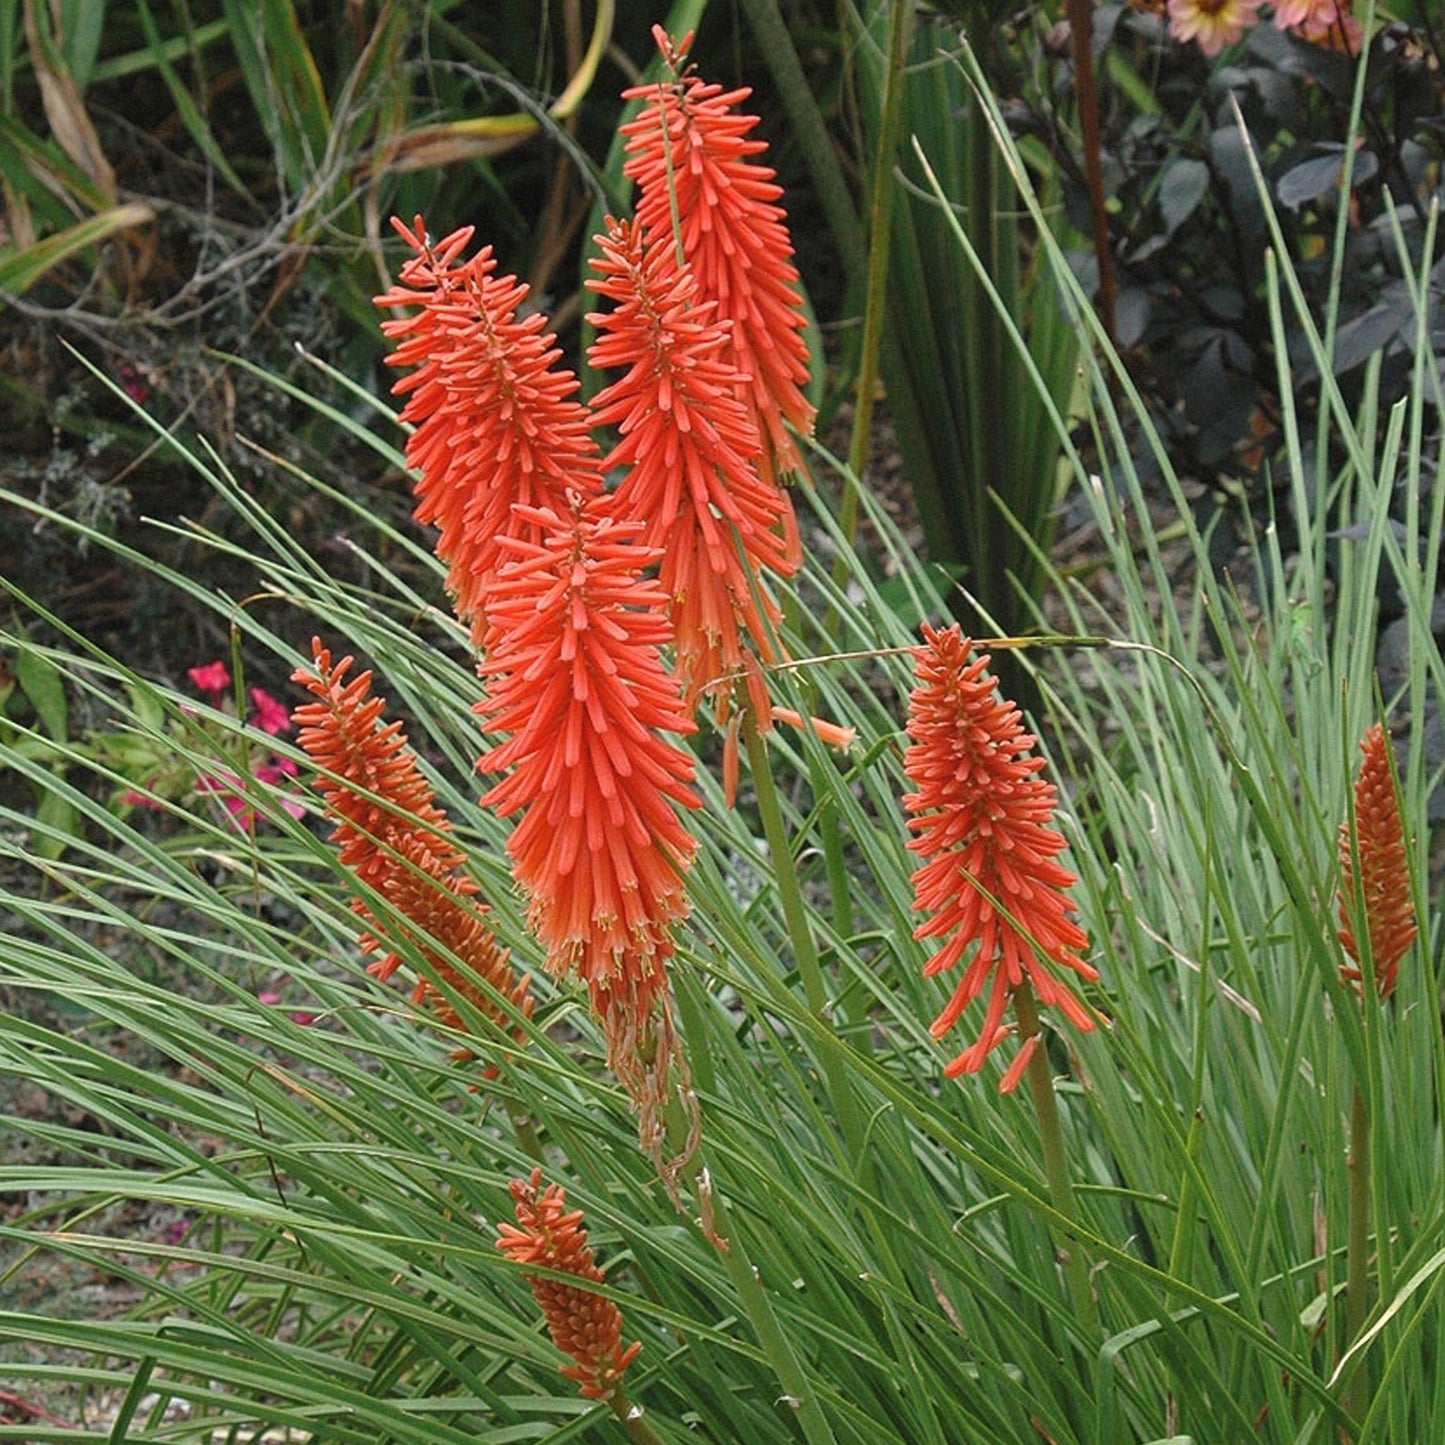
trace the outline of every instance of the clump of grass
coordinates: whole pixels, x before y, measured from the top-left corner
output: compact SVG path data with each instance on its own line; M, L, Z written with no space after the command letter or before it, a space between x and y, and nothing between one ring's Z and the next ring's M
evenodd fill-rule
M443 567L352 495L333 494L372 560L367 585L336 578L210 453L167 436L251 533L246 545L209 539L255 571L244 600L148 564L287 671L301 664L272 609L365 656L408 723L413 756L499 943L533 980L531 1011L456 985L467 960L407 914L409 891L360 877L277 788L239 778L252 817L178 806L154 824L106 805L116 778L80 748L38 759L17 723L3 761L79 820L62 831L21 802L0 809L0 842L16 936L0 958L0 984L55 1001L86 1024L0 1016L0 1072L41 1086L77 1120L44 1127L71 1158L6 1171L39 1201L0 1230L23 1251L88 1262L134 1284L143 1302L119 1319L0 1314L10 1387L40 1395L62 1374L82 1395L118 1401L117 1436L211 1439L266 1427L337 1441L446 1442L615 1437L830 1442L1424 1439L1445 1412L1436 1356L1445 1236L1436 1099L1444 1073L1425 860L1433 772L1424 743L1443 663L1428 623L1443 511L1418 462L1441 382L1423 345L1412 399L1382 417L1326 388L1326 423L1349 462L1334 475L1287 460L1311 525L1289 557L1263 518L1244 578L1221 578L1129 382L1043 226L1039 243L1079 334L1091 461L1040 390L1097 529L1112 605L1036 556L1051 585L1035 638L996 638L1031 670L1088 971L1074 978L1096 1028L1047 1027L1027 1060L1039 1112L1000 1092L999 1055L957 1080L929 1029L946 992L927 975L902 816L907 705L919 622L944 618L947 600L864 490L857 494L899 580L884 584L810 487L799 490L809 540L765 685L803 726L748 731L735 806L712 771L699 767L687 903L667 971L688 1085L655 1095L665 1130L702 1133L671 1174L638 1145L633 1098L608 1069L608 1023L563 968L550 970L507 860L512 823L476 802L478 680L465 627L441 607ZM1400 882L1420 923L1388 1000L1343 978L1338 916L1358 740L1384 718L1399 742ZM38 655L200 773L218 760L186 722L195 702L147 681L12 591L55 642L8 625L0 643ZM507 1262L493 1241L540 1168L586 1216L587 1247ZM600 1355L540 1321L538 1279L617 1305L627 1326ZM365 969L353 899L405 968L455 1013L422 1015ZM1374 678L1380 588L1399 588L1411 619L1405 684L1386 697ZM1129 411L1155 449L1182 542L1166 561L1125 436ZM135 1197L188 1222L184 1238L113 1237L93 1225L100 1209ZM1320 347L1282 260L1270 269L1272 325ZM1346 1152L1354 1097L1370 1127L1363 1279L1358 1175ZM627 1410L578 1396L558 1370L571 1358L603 1397L625 1356ZM1028 178L985 91L978 100L1025 201ZM814 715L856 730L846 754L825 743ZM1426 275L1401 256L1425 328ZM384 542L416 563L403 574L376 555ZM1346 539L1326 536L1335 510L1356 520ZM164 1063L138 1069L123 1038ZM285 978L285 1007L261 998ZM205 988L175 989L181 967Z

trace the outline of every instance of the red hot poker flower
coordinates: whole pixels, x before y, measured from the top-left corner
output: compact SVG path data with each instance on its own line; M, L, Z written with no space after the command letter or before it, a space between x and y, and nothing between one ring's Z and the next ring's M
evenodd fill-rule
M392 223L417 253L401 267L400 283L375 301L380 308L420 307L415 314L383 321L382 332L401 341L387 360L396 367L417 366L393 388L407 399L401 418L417 424L407 444L407 461L418 473L416 519L439 525L438 555L446 564L457 615L470 624L478 642L486 624L477 614L486 580L501 562L500 541L520 526L514 504L565 509L570 494L601 492L604 480L587 410L577 398L578 378L555 364L561 354L540 313L521 314L529 292L515 277L494 275L496 262L488 246L467 261L460 260L473 228L463 228L432 247L419 216L411 230L396 219Z
M597 368L629 368L594 399L594 420L600 425L617 424L622 437L603 466L631 466L612 501L615 515L644 519L643 544L661 549L660 580L671 600L679 678L690 702L717 680L744 668L744 636L764 660L776 656L769 634L782 615L767 588L767 575L787 576L798 566L795 519L786 493L758 475L759 440L752 418L739 397L739 376L725 349L729 327L718 320L666 232L646 239L641 224L609 220L590 288L617 303L613 310L588 317L599 330L589 358Z
M523 814L508 842L518 881L530 897L530 921L554 972L580 974L607 1029L612 1065L622 1074L657 1004L666 1009L666 960L672 952L671 925L688 911L683 877L696 847L676 809L697 807L691 755L662 735L694 730L659 651L670 639L665 594L642 570L656 561L656 552L635 542L637 524L616 522L601 499L567 514L521 508L537 539L507 538L502 545L511 558L487 588L486 699L478 708L488 730L511 734L481 760L486 771L507 773L481 800L503 815Z
M575 1284L541 1276L528 1275L528 1282L556 1347L575 1361L560 1372L578 1383L583 1397L606 1400L617 1389L622 1375L641 1348L641 1341L622 1346L622 1314L616 1303L582 1284ZM529 1180L513 1179L508 1186L514 1199L517 1226L499 1222L496 1247L516 1262L546 1267L594 1285L605 1281L587 1241L582 1210L566 1212L564 1187L554 1183L541 1190L541 1170L535 1168Z
M1077 879L1056 861L1066 842L1051 824L1056 798L1055 786L1038 776L1044 760L1029 755L1035 739L1023 731L1018 710L997 696L995 679L987 672L988 655L970 660L972 645L956 624L942 631L924 625L925 644L915 650L917 687L911 694L905 769L916 790L903 798L914 837L907 846L926 861L914 872L915 909L933 915L914 931L917 938L945 938L924 969L928 976L952 968L976 945L950 1000L930 1029L936 1038L950 1030L968 1004L989 988L986 1015L978 1041L946 1065L947 1076L976 1071L1007 1032L1002 1021L1013 992L1027 980L1042 1005L1057 1007L1078 1029L1091 1030L1094 1019L1053 969L1067 970L1089 981L1099 976L1078 954L1089 940L1072 918L1075 908L1066 891ZM1020 1071L1011 1067L1005 1082L1011 1088Z
M752 92L746 88L727 92L684 68L691 35L675 46L659 25L652 32L673 75L624 91L624 98L642 98L646 104L636 118L621 128L628 138L625 173L640 185L637 213L649 236L673 236L673 215L679 220L681 251L697 277L700 297L717 302L719 316L732 322L728 357L750 382L746 392L765 442L764 471L801 469L802 462L785 422L805 433L811 430L814 412L803 391L809 372L798 276L774 170L753 159L767 144L748 135L758 120L733 109Z
M292 679L314 694L316 701L299 706L293 715L301 744L318 768L325 770L317 784L326 801L341 862L415 927L414 941L431 967L450 987L505 1029L514 1024L479 981L509 1000L513 1008L529 1016L533 1005L526 979L515 974L487 924L472 881L464 873L465 855L450 839L450 825L397 722L384 720L385 700L370 696L371 674L365 671L348 681L349 656L334 664L329 651L313 638L314 671L298 669ZM368 970L385 980L400 966L401 958L380 939L388 929L359 898L352 905L368 926L361 940L364 951L384 953ZM415 986L414 1003L428 1003L447 1027L460 1028L462 1021L447 997L425 978ZM466 967L457 969L449 953Z
M1339 856L1344 879L1338 898L1339 940L1355 965L1342 967L1342 978L1358 987L1362 982L1362 961L1352 917L1362 911L1367 927L1373 973L1381 1000L1388 998L1396 986L1399 962L1418 933L1411 893L1402 817L1391 768L1389 737L1382 725L1376 722L1366 732L1360 746L1363 757L1355 788L1355 834L1353 840L1348 819L1339 830ZM1358 877L1354 867L1358 853Z

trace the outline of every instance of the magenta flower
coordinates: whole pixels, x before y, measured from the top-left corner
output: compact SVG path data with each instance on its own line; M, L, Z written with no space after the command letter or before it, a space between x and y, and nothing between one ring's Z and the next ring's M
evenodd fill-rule
M198 690L206 694L211 705L219 708L231 685L231 676L224 662L217 660L209 663L190 668L187 675Z
M282 703L260 687L250 687L249 694L255 710L250 720L251 724L272 735L276 735L289 731L291 725L289 711Z
M215 795L241 829L249 832L257 823L258 815L244 797L244 783L235 773L227 772L199 777L196 787L198 792ZM288 758L274 757L252 769L253 780L276 788L297 774L297 765ZM305 806L290 794L283 794L278 800L285 811L298 820L305 815Z
M257 1001L268 1007L274 1007L282 1003L282 994L279 989L274 987L259 990L257 994ZM313 1012L302 1010L288 1010L288 1017L291 1021L301 1026L309 1026L315 1023L317 1017Z
M116 797L116 803L125 807L142 807L157 811L163 810L164 804L157 798L151 794L145 793L133 788L128 788L121 791Z

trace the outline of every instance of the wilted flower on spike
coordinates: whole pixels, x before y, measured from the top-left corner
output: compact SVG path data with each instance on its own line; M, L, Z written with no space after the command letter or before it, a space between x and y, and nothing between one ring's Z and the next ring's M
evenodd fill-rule
M1023 731L1018 710L998 697L994 678L987 671L988 655L970 659L972 645L956 624L942 631L924 625L925 644L915 650L917 686L911 694L905 769L916 790L903 798L914 837L907 846L926 861L914 872L915 908L932 916L915 930L915 937L945 939L924 968L928 976L953 968L973 949L950 1001L930 1028L936 1038L949 1031L970 1002L988 990L986 1012L979 1040L945 1067L950 1076L979 1069L990 1051L1008 1035L1003 1020L1013 991L1027 980L1041 1004L1056 1007L1079 1029L1091 1030L1094 1019L1054 970L1065 970L1091 981L1099 975L1077 953L1089 940L1072 918L1075 908L1066 892L1077 879L1056 860L1067 844L1052 824L1056 795L1053 785L1038 775L1044 760L1030 755L1035 739ZM1017 1069L1011 1069L1005 1082L1017 1082Z
M588 412L577 398L578 378L556 364L560 353L541 313L522 314L529 290L513 277L494 275L496 263L489 246L466 261L459 260L473 233L469 226L431 246L419 216L411 230L395 219L393 225L417 253L402 266L399 284L375 301L380 308L420 307L415 314L382 322L383 333L401 342L387 360L396 367L417 366L393 388L407 399L401 419L417 423L406 448L407 463L418 472L416 519L440 527L436 551L446 566L457 615L472 626L474 640L480 640L485 621L477 615L484 583L500 562L499 542L520 526L514 504L566 508L568 495L600 493L604 481Z
M1340 825L1339 856L1344 877L1338 900L1339 940L1355 965L1342 967L1342 978L1358 986L1362 983L1362 959L1352 917L1362 912L1367 926L1370 957L1380 999L1388 998L1396 986L1399 962L1418 933L1413 904L1402 819L1391 767L1389 737L1382 725L1376 722L1367 730L1360 744L1363 759L1355 786L1354 833L1352 837L1348 820ZM1357 853L1359 872L1354 871Z
M640 184L637 214L650 237L673 236L673 216L677 216L683 255L697 277L700 297L717 303L719 317L731 321L728 357L750 382L746 392L764 440L764 473L801 468L801 459L785 422L805 433L812 429L813 409L803 392L809 369L797 269L773 170L754 159L767 145L748 136L758 119L734 110L751 92L747 87L727 92L684 67L691 35L675 46L659 25L652 31L672 75L624 91L624 98L643 98L643 110L621 130L629 137L625 173Z
M1358 55L1364 43L1364 27L1343 2L1337 9L1333 19L1308 18L1294 28L1294 33L1305 42L1351 55Z
M590 288L617 303L612 310L588 317L599 330L589 358L599 369L629 368L594 399L594 421L619 427L620 440L603 465L629 467L612 502L615 516L643 519L642 544L660 549L660 580L671 601L679 680L690 702L710 684L743 668L745 644L766 660L776 656L770 632L782 616L768 589L768 576L785 577L797 568L792 505L780 487L758 475L760 443L752 417L739 396L739 376L727 352L728 325L717 320L715 306L700 296L692 271L679 261L669 233L646 237L638 222L609 221Z
M462 872L466 856L451 840L449 822L396 721L385 721L385 700L370 695L371 673L363 672L348 681L350 656L334 664L329 651L313 638L314 672L299 668L292 677L318 699L294 710L301 745L322 773L316 784L326 801L341 862L414 927L413 942L436 974L485 1016L516 1032L515 1024L482 984L506 998L515 1010L529 1016L533 1003L525 977L518 977L488 925L473 882ZM368 926L360 941L364 951L384 954L367 971L388 979L402 962L384 940L396 925L378 919L361 899L352 904ZM413 1002L428 1003L445 1025L459 1029L463 1022L448 998L426 977L417 982Z
M623 1373L642 1347L640 1341L622 1345L622 1314L616 1303L586 1286L530 1274L526 1277L556 1347L575 1361L560 1372L578 1383L582 1396L606 1400L617 1387ZM516 1262L549 1268L590 1284L604 1283L604 1275L596 1264L580 1210L566 1212L564 1187L554 1183L540 1191L541 1171L535 1168L529 1180L514 1179L508 1184L514 1200L517 1226L499 1222L496 1247Z
M1310 43L1357 55L1363 39L1363 28L1352 12L1352 0L1274 0L1273 17L1276 27L1291 31Z
M665 594L643 570L657 560L655 551L635 542L638 524L616 521L601 500L563 514L523 508L537 539L506 538L509 558L487 589L486 700L477 707L488 730L511 735L482 759L483 769L504 775L481 801L503 815L522 814L507 843L518 880L530 898L529 919L554 971L581 975L607 1031L611 1064L620 1076L637 1064L637 1049L659 1002L666 1009L666 961L673 949L671 926L688 911L683 878L696 847L677 810L697 807L691 755L664 736L694 730L659 650L670 640Z

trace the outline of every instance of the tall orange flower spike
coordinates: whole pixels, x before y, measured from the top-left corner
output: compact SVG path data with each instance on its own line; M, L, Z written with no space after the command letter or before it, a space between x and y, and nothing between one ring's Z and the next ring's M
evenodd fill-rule
M770 632L782 615L768 589L767 577L785 577L797 568L791 505L782 489L758 476L759 438L751 416L739 396L740 378L727 352L728 326L699 294L695 279L666 232L646 237L641 223L609 220L590 288L617 303L612 310L588 317L599 330L589 358L599 369L627 367L625 374L596 396L593 405L596 424L618 426L621 439L604 461L604 468L629 467L612 501L615 515L644 519L643 544L661 549L660 580L671 600L678 676L690 704L713 683L744 668L744 639L766 661L776 657Z
M316 701L298 706L293 715L300 743L322 773L316 784L326 801L341 862L415 927L414 943L435 972L485 1016L520 1035L520 1030L482 984L506 998L514 1009L529 1017L533 1006L526 978L517 976L484 919L485 906L475 900L476 886L464 873L465 855L451 840L450 825L397 722L384 720L385 700L370 695L370 671L346 680L353 658L333 662L329 650L313 638L314 671L298 668L292 679L314 694ZM382 940L388 930L361 899L352 905L368 926L360 941L364 951L384 954L367 971L387 980L402 961ZM446 1026L459 1029L463 1022L448 998L425 977L417 983L412 1001L429 1005Z
M656 551L636 543L637 525L609 517L604 498L589 506L579 500L568 514L521 508L537 539L507 538L502 545L510 557L486 591L485 700L477 707L488 730L511 735L481 759L484 770L505 774L481 800L501 815L522 814L508 842L516 877L530 898L529 920L554 972L580 974L607 1032L610 1064L647 1114L646 1082L665 1076L671 1037L665 964L674 949L670 926L688 912L684 877L696 847L677 810L697 807L691 755L665 736L694 730L659 650L670 640L665 593L643 570L657 561ZM657 1026L667 1035L658 1054L651 1049ZM642 1053L653 1057L657 1069L647 1069Z
M1354 964L1341 967L1342 979L1361 987L1363 963L1351 916L1362 911L1367 926L1370 957L1380 1000L1388 998L1396 986L1399 962L1418 933L1410 885L1402 818L1391 767L1389 737L1381 723L1369 727L1361 742L1362 761L1355 787L1355 831L1353 840L1348 820L1341 824L1338 843L1343 882L1338 898L1339 940Z
M560 353L541 313L520 314L529 289L513 277L494 275L496 264L490 246L461 261L474 230L466 226L432 246L419 216L411 230L394 218L393 225L416 252L401 268L399 283L375 301L382 308L417 307L415 314L384 320L382 332L400 342L387 359L395 367L417 367L394 385L395 394L407 396L401 420L417 424L405 448L408 464L418 473L416 518L439 527L437 554L448 567L448 586L459 618L471 625L474 641L480 641L486 623L478 614L485 581L501 562L500 541L521 526L513 504L565 508L570 493L601 493L604 480L587 410L577 398L577 376L556 364Z
M1099 974L1078 955L1089 940L1072 918L1075 907L1066 892L1077 879L1056 861L1067 844L1052 824L1057 790L1038 775L1044 760L1029 754L1036 740L1022 729L1019 710L998 697L987 654L971 659L972 645L956 624L941 630L924 625L924 644L914 651L917 685L911 694L905 769L916 790L903 798L913 836L907 846L925 861L913 874L916 909L932 915L915 930L915 937L945 939L924 968L930 976L954 967L974 947L950 1001L930 1027L935 1038L947 1032L973 1000L988 989L987 1009L979 1039L945 1066L947 1076L976 1071L1008 1032L1002 1021L1013 993L1026 979L1042 1005L1055 1007L1080 1030L1093 1029L1093 1018L1054 969L1094 981ZM1016 1085L1028 1056L1022 1051L1003 1079L1005 1089Z
M561 1374L578 1382L581 1395L594 1399L608 1399L618 1387L622 1375L641 1349L640 1340L624 1347L621 1340L623 1319L616 1303L586 1286L530 1274L527 1279L555 1346L575 1362L561 1368ZM580 1210L566 1212L564 1187L554 1183L541 1190L541 1170L535 1168L529 1180L513 1179L508 1186L515 1202L516 1226L499 1222L496 1247L517 1263L541 1266L592 1284L604 1283L604 1275L596 1264Z
M641 98L645 103L636 118L621 128L628 138L625 173L640 185L637 213L649 236L672 236L676 216L682 253L696 275L701 298L716 302L719 316L731 322L729 358L749 381L747 395L764 439L764 470L770 479L776 471L801 470L802 460L787 423L807 434L815 411L803 392L809 369L798 274L774 170L754 160L767 144L748 135L758 119L734 110L751 92L706 83L685 63L692 35L675 45L659 25L652 32L671 74L624 91L624 98Z

